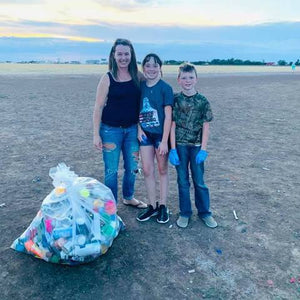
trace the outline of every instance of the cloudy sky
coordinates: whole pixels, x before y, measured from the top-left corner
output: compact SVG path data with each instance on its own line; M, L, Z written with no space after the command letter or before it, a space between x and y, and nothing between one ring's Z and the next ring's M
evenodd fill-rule
M125 1L115 0L0 0L0 61L11 60L16 61L32 59L44 59L81 60L103 58L107 56L113 41L120 36L132 40L140 60L148 51L155 51L165 59L200 60L210 60L214 58L235 58L272 61L280 59L294 60L300 57L300 0L195 0L184 1L176 0L129 0Z

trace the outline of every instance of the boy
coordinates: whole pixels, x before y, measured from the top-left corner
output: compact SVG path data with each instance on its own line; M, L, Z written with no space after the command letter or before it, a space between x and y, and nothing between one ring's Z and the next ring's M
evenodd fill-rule
M187 228L192 212L190 196L189 169L189 165L190 167L195 190L195 204L198 211L198 215L208 227L213 228L218 226L209 209L210 205L209 191L204 182L203 176L204 172L204 162L208 154L206 150L209 133L209 123L213 118L212 112L208 100L196 91L195 86L197 82L197 75L195 67L191 64L185 63L179 67L178 83L181 88L181 92L176 94L174 98L173 119L171 131L171 150L169 156L170 163L176 166L179 195L180 213L177 221L177 225L182 228Z

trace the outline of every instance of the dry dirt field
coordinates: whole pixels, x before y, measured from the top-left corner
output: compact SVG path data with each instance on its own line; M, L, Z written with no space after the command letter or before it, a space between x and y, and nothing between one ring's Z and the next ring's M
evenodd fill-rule
M293 300L300 299L300 133L300 74L262 74L236 75L203 75L199 77L198 89L210 100L215 118L211 125L208 159L206 163L206 182L211 192L211 208L220 227L210 230L194 215L187 229L178 229L175 223L178 213L178 201L175 169L170 166L170 182L169 205L172 215L168 224L162 225L153 220L141 224L134 220L139 210L118 204L119 213L128 228L118 236L106 254L90 264L74 267L51 264L12 250L9 246L27 227L35 215L46 195L52 190L51 179L48 175L49 169L63 161L80 176L93 177L103 182L103 163L99 154L92 147L92 114L96 88L100 75L48 75L20 76L14 75L0 76L0 140L1 164L0 173L0 299L7 299L164 299L284 299ZM136 197L146 201L142 175L138 176L136 184ZM177 91L176 78L169 75L166 79ZM234 218L233 209L238 217L238 221Z

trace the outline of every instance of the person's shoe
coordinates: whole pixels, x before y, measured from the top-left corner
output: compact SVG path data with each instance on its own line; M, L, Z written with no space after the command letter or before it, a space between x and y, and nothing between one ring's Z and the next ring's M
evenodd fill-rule
M141 222L149 220L150 218L157 215L158 213L158 209L156 208L154 209L152 205L148 205L147 209L139 215L136 219Z
M123 199L123 203L124 205L134 207L139 209L143 209L147 208L147 204L140 200L138 200L134 198L133 198L130 200Z
M177 226L181 228L186 228L188 226L189 222L189 217L179 216L179 217L176 222Z
M215 228L219 225L217 223L212 216L208 216L201 218L203 222L204 222L207 227L211 228Z
M168 208L164 205L160 205L158 209L158 213L157 220L158 223L167 223L169 220L169 212Z

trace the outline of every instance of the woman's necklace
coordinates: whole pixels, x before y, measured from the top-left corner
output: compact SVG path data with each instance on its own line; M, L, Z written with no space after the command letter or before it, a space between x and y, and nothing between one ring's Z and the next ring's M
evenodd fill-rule
M119 73L119 71L117 75L118 76L117 80L121 82L130 81L131 79L131 77L129 73L125 74L127 73Z

